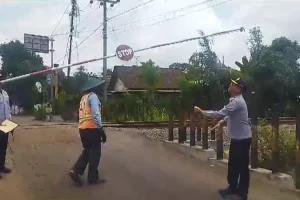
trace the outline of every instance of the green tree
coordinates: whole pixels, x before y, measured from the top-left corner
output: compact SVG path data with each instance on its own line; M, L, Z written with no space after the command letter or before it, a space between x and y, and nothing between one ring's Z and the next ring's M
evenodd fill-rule
M159 66L155 65L155 63L151 60L150 60L146 62L143 62L141 67L139 69L140 77L146 85L147 89L147 91L145 94L144 99L147 101L146 106L151 119L151 121L154 117L155 98L156 89L158 84L160 80L160 75Z
M183 72L186 73L188 69L190 66L188 63L177 63L177 62L172 64L168 67L171 69L179 69Z
M18 41L11 41L11 42L0 45L0 54L2 62L1 74L7 78L10 78L18 76L45 69L42 58L37 54L26 51L23 44ZM5 87L12 100L18 101L20 105L24 107L25 110L32 110L35 103L42 103L38 101L38 95L34 84L38 81L42 83L42 85L46 86L46 76L38 76L25 79L9 83Z
M93 76L95 75L93 74L92 74L86 70L84 66L80 66L77 70L73 75L74 76L66 77L62 80L62 86L63 90L68 94L66 95L79 95L80 93L80 89L85 82L86 80L87 82L88 77Z
M205 37L198 41L199 46L199 50L194 53L189 60L190 65L187 69L187 74L186 72L185 77L181 82L181 87L182 93L188 105L185 106L190 107L196 104L203 108L210 109L215 109L221 107L224 103L224 95L229 81L230 71L223 63L221 63L216 54L212 49L213 40ZM203 31L199 31L200 35L203 36L205 35Z
M250 84L252 89L256 91L257 97L257 101L261 103L258 106L259 114L263 117L266 110L273 107L271 106L275 103L280 103L281 105L285 105L289 104L289 108L298 102L299 90L299 83L300 79L299 72L299 65L298 60L300 57L300 47L296 41L292 41L284 37L274 39L270 45L263 45L263 35L261 31L257 26L249 31L250 35L249 42L248 40L250 55L250 61L245 57L242 58L242 63L236 62L237 65L240 69L244 77L246 77Z

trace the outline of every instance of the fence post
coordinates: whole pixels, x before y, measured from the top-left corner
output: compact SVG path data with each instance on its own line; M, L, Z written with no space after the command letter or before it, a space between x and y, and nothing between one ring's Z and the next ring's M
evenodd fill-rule
M202 128L201 123L202 125L201 120L201 116L198 112L196 115L197 122L196 127L197 125L197 140L198 142L201 141L202 135L201 130L202 132Z
M192 112L191 114L190 121L190 146L195 146L196 144L195 138L196 124L196 113Z
M183 141L187 141L187 122L188 114L185 110L184 112L183 116L184 114L183 128Z
M222 160L224 155L223 143L224 129L222 125L217 129L216 133L217 132L216 138L217 140L216 144L217 143L216 147L217 159L218 160Z
M273 111L272 116L272 173L278 173L279 171L279 118L278 105L276 104L274 104L272 111Z
M179 116L179 120L178 135L178 142L180 143L184 143L184 111L183 100L181 97L179 100L179 110L180 108Z
M207 117L204 117L203 129L202 138L202 148L204 149L208 149L208 121Z
M300 115L297 115L296 122L296 161L295 176L296 174L295 179L295 183L296 189L300 189Z
M253 91L251 95L251 126L252 136L251 153L251 168L254 169L258 168L258 130L257 125L258 121L257 116L257 110L256 93Z
M174 131L173 133L174 129L174 117L173 112L170 108L169 115L169 122L168 127L169 131L168 138L169 141L173 141L174 139Z
M212 140L216 140L216 138L215 129L213 130L211 130L210 135L211 135L210 139ZM214 119L212 119L211 123L211 127L214 127L217 123L218 122Z
M184 143L184 114L182 110L181 111L179 115L179 120L178 135L178 142L180 143Z

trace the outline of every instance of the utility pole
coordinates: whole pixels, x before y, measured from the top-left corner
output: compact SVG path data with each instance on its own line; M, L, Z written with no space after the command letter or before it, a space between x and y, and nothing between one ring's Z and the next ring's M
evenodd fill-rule
M70 18L71 16L70 23L70 29L69 38L70 36L69 45L69 49L68 64L71 64L72 48L73 39L74 31L74 18L78 16L79 14L79 10L77 2L77 0L71 0L72 7L71 9ZM68 78L70 75L70 67L69 67L67 73Z
M54 107L54 89L53 91L54 87L54 73L52 73L51 76L51 92L50 90L51 98L51 103L53 109ZM51 56L51 68L55 67L54 66L53 56L54 50L54 44L53 46L54 39L52 38L50 38L51 50L50 48Z
M104 92L104 101L108 100L107 99L107 81L106 83L107 75L107 59L105 58L107 55L107 3L110 3L110 7L112 7L116 4L120 2L120 0L97 0L99 1L101 6L103 6L103 58L104 56L103 63L103 78L105 82L104 85L103 94ZM91 5L93 2L93 0L90 0Z

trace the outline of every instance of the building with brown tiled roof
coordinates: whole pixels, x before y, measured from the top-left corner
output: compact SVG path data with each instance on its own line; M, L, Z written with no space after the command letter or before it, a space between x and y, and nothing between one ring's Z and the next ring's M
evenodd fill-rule
M112 74L111 79L108 85L108 92L112 94L112 93L135 92L141 92L147 90L147 84L142 80L141 76L140 68L137 66L115 66ZM177 69L163 68L159 68L160 75L160 79L158 83L156 88L157 92L162 93L179 93L180 91L179 86L179 82L182 75L181 70Z

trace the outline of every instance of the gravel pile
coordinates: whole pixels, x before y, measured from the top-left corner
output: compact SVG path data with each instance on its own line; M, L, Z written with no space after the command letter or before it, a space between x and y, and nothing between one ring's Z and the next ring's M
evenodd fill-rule
M159 129L153 128L155 129L144 129L122 128L118 128L108 127L110 128L106 128L106 130L121 131L126 131L137 132L151 139L156 140L162 141L163 140L168 140L168 130L167 128ZM289 133L294 134L295 134L295 125L281 125L280 128L280 130L288 130ZM224 142L229 142L227 131L227 129L225 126L224 131ZM178 140L178 128L174 128L173 134L174 136L174 140ZM190 138L190 130L191 129L187 128L187 140L191 139ZM208 136L210 140L210 132L208 135Z
M151 139L156 140L162 141L163 140L168 140L168 130L167 128L163 129L155 129L157 128L151 129L142 129L124 128L116 128L108 127L110 128L106 128L106 130L119 131L126 131L137 132ZM174 128L173 134L174 136L174 140L178 140L178 128ZM187 128L187 140L191 139L190 138L190 128ZM228 141L227 133L225 130L224 137L224 141ZM210 138L210 132L209 134L209 140Z

